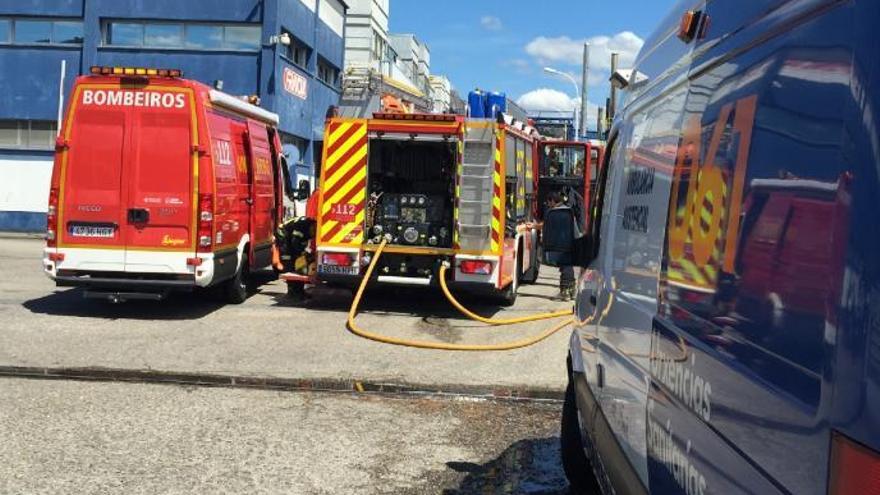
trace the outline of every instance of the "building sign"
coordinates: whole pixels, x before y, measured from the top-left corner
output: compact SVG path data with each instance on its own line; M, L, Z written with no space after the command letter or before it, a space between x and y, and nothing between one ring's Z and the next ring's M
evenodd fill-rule
M307 79L297 72L288 67L285 67L283 73L283 81L284 89L289 93L302 99L307 99Z

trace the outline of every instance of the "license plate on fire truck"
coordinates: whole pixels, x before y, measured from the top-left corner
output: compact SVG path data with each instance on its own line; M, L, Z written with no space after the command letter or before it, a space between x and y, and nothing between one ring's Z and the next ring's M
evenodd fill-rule
M115 228L114 226L90 225L78 225L74 224L69 226L69 232L71 236L79 237L98 238L111 238L114 236Z
M332 265L322 264L317 267L318 273L326 274L343 275L351 275L355 276L360 274L357 266L348 266Z

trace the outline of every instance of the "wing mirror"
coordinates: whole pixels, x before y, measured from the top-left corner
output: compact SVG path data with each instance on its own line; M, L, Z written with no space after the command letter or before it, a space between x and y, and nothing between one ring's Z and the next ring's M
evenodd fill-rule
M566 266L575 266L586 267L592 259L590 255L592 245L590 236L581 232L574 213L572 209L567 207L552 208L546 213L542 231L543 264L559 267Z

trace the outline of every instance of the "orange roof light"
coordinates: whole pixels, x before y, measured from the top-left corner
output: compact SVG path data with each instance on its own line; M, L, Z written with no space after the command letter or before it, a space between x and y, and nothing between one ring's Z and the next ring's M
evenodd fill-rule
M149 76L172 77L182 77L184 73L179 69L170 69L123 67L97 66L91 66L90 73L94 75L126 75Z

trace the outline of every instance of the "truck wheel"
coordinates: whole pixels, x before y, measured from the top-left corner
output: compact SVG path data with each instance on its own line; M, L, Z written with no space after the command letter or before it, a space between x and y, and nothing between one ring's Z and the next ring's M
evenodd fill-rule
M241 304L248 298L248 284L250 272L249 265L249 260L247 254L243 253L240 267L232 278L226 281L224 289L226 301L232 304Z
M514 277L510 284L499 293L498 300L499 304L506 307L513 306L517 298L517 290L518 280L520 279L522 270L522 261L518 252L515 263Z
M540 257L537 252L537 248L532 250L533 253L531 267L527 272L523 274L520 281L525 284L533 284L537 281L539 273L540 267Z
M287 294L290 299L296 302L300 302L304 300L306 296L305 291L305 283L301 282L287 282Z
M570 380L565 392L561 421L560 436L561 458L564 471L570 485L570 490L572 494L600 493L599 487L594 475L591 464L587 458L582 442L577 408L573 386Z

